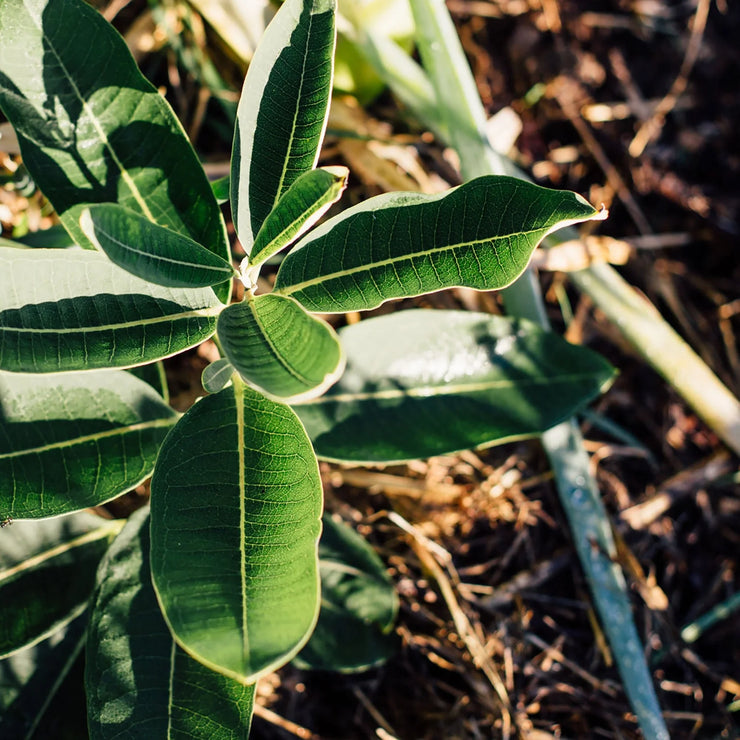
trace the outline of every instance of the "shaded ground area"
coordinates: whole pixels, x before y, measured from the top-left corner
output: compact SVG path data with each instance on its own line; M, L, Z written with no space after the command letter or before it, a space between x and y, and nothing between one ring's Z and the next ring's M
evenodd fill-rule
M503 729L501 702L493 686L501 680L510 704L513 724L525 738L639 738L639 734L593 608L540 444L529 441L377 471L323 466L327 507L367 537L387 564L401 596L398 656L381 668L355 676L312 674L288 667L264 680L252 737L263 740L294 737L438 739L500 737ZM611 210L599 233L628 242L629 250L609 255L736 393L740 390L740 359L736 345L740 306L739 218L740 126L740 5L726 0L671 3L664 0L620 0L584 3L566 0L450 0L451 7L489 114L510 106L522 124L516 156L541 184L574 189ZM620 369L619 379L582 422L592 463L622 548L620 558L632 590L635 616L672 738L740 738L740 628L732 614L693 635L681 629L739 591L740 507L736 461L686 404L638 357L586 299L570 288L565 272L541 272L552 321L570 339L601 351ZM347 102L337 105L323 160L346 163L354 173L346 204L403 185L435 190L456 183L454 160L386 94L365 109ZM221 109L167 46L142 58L144 72L165 87L199 149L219 170L230 151ZM201 391L198 377L207 360L203 352L174 358L167 367L175 405L184 409ZM414 305L501 310L495 297L459 291L383 307L384 312ZM147 25L146 4L121 2L111 14L124 32ZM226 80L238 80L238 69L214 52L214 62ZM336 135L349 121L370 139L361 143ZM27 205L6 202L4 221Z

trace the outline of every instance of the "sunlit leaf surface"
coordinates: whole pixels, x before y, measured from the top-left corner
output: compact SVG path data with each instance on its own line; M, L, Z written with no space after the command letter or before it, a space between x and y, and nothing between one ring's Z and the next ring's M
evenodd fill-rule
M85 681L88 704L88 726L92 740L110 740L127 736L154 740L170 738L208 738L214 740L248 740L255 686L242 684L205 667L177 646L161 614L151 582L149 562L149 520L145 509L135 513L114 543L100 569L87 640Z
M366 320L340 330L340 338L347 357L347 368L341 380L319 399L294 407L304 423L319 456L339 460L376 462L414 459L539 434L588 402L612 379L614 370L602 357L584 348L574 346L530 323L479 313L415 309Z
M317 463L303 427L289 407L270 401L236 379L229 387L196 403L177 424L163 445L152 481L152 570L154 584L167 621L178 642L187 652L213 669L242 682L252 681L287 661L303 646L314 626L319 606L318 546L322 493Z

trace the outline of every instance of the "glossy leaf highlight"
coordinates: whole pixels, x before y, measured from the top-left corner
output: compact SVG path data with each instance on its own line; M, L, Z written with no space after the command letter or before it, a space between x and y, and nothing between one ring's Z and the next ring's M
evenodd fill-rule
M335 43L334 0L286 0L269 25L249 66L238 109L231 164L231 205L236 231L247 254L265 220L280 198L299 176L315 167L327 122L333 69L333 55Z
M229 306L219 316L217 328L219 339L226 357L247 382L274 397L294 402L319 395L338 379L344 368L344 358L335 332L325 321L310 315L296 300L272 294L248 296L243 302Z
M568 343L528 322L477 313L415 309L362 321L339 331L348 366L340 381L320 398L296 408L320 457L348 461L383 462L416 459L536 435L565 418L596 396L613 377L613 368L596 353Z
M127 372L114 370L77 374L44 375L0 373L0 516L17 519L50 517L98 505L136 487L151 474L160 445L178 417L148 384Z
M303 646L314 626L320 604L317 554L322 494L317 462L303 427L290 408L269 400L237 380L229 387L196 403L179 422L163 444L152 481L152 578L167 621L178 643L191 655L209 667L242 682L249 683L290 659Z
M156 224L128 209L116 204L100 204L83 208L79 218L80 227L92 244L102 251L117 265L144 280L168 287L199 288L216 285L231 279L236 274L231 264L188 237Z
M302 239L283 261L276 282L276 293L292 296L311 311L334 312L371 309L390 299L413 296L455 286L465 286L480 290L500 289L513 282L524 271L535 248L547 234L568 224L601 217L598 211L575 193L545 189L510 177L486 176L472 181L443 194L388 193L368 200L327 221Z
M0 51L0 106L15 128L25 164L80 245L87 242L76 221L65 216L69 208L84 203L117 202L154 222L190 237L225 260L230 256L222 217L205 174L180 124L166 101L139 71L123 39L99 13L80 0L41 0L31 3L21 0L4 0L0 5L0 25L3 41ZM221 300L228 300L228 284L218 288ZM84 29L84 38L78 35L78 29Z
M161 614L151 582L148 510L144 509L134 514L113 544L100 568L88 635L85 678L88 701L88 723L91 740L110 740L135 731L135 736L155 740L175 737L220 740L248 740L255 686L242 684L207 668L177 646Z
M214 334L217 315L223 307L211 288L179 289L153 285L121 269L97 251L75 249L65 250L34 249L24 250L0 248L0 368L14 372L48 373L141 365L170 356L198 344Z

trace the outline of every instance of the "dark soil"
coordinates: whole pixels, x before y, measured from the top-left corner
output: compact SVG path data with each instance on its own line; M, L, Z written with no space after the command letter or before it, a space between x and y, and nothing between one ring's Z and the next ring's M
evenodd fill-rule
M309 737L342 740L381 738L425 740L502 737L503 727L498 700L483 666L475 664L451 614L456 608L464 614L505 686L521 738L603 738L622 740L641 737L604 639L542 449L536 440L384 470L384 476L323 466L327 507L366 535L388 566L401 598L398 655L381 668L359 675L314 674L287 667L264 680L252 735L257 740ZM450 6L489 114L510 106L522 122L515 157L541 184L573 189L611 210L599 233L629 242L629 259L619 269L663 314L736 394L740 388L740 359L736 345L740 316L740 136L740 4L731 0L671 2L664 0L451 0ZM740 738L740 620L730 613L689 644L682 640L680 629L739 591L740 509L736 460L703 422L568 283L567 274L541 272L552 322L570 337L604 353L620 370L619 378L582 425L615 533L623 543L621 556L633 598L634 616L672 738ZM166 47L141 59L142 69L165 88L201 153L218 170L227 161L230 147L223 110L212 100L197 120L200 84ZM456 182L454 169L443 149L386 94L356 114L372 132L412 155L435 186ZM184 410L201 392L199 374L207 362L205 349L173 359L167 366L173 405ZM327 137L325 163L345 161L355 173L345 202L355 202L386 187L385 177L371 168L357 172L357 154L337 135ZM453 585L454 603L447 602L418 542L387 517L393 511L450 555L450 567L439 572ZM679 93L643 150L632 157L629 144L671 89ZM469 307L472 299L461 291L383 308L388 311L416 304ZM145 2L123 2L114 22L125 32L147 11ZM669 493L672 501L659 515L638 520L633 507ZM239 80L240 70L215 47L207 49L225 80ZM500 310L495 298L475 297L477 310ZM397 177L421 177L395 164ZM695 61L689 66L692 43L699 44ZM423 496L408 481L425 483Z

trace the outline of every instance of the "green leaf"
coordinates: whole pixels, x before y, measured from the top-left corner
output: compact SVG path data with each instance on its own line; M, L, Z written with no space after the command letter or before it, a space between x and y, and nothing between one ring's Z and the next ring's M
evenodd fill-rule
M291 410L246 387L235 376L231 387L202 399L190 409L164 441L152 482L152 577L165 617L177 641L188 653L211 668L242 682L251 682L286 662L302 647L315 625L319 604L317 549L323 493L316 460L302 425Z
M319 561L322 589L322 604L318 622L310 640L293 661L300 668L348 672L362 671L385 662L395 651L398 643L391 634L398 610L398 598L382 562L373 549L349 527L334 520L326 514L322 518L323 530L319 546Z
M100 504L136 487L151 474L159 447L178 417L148 384L123 371L97 371L87 374L38 375L0 373L0 516L18 518L50 517Z
M568 343L528 322L477 313L418 309L366 320L340 330L340 338L347 357L347 369L339 382L322 397L296 408L320 457L335 460L381 462L414 459L536 435L565 418L595 396L613 378L613 368L596 353Z
M249 733L255 686L245 685L210 670L192 658L176 645L161 614L151 582L149 562L149 522L147 509L142 509L134 514L112 546L98 573L98 585L89 627L86 656L86 691L88 699L88 723L91 740L106 740L129 735L154 740L174 737L207 738L214 740L247 740Z
M326 322L307 313L299 303L291 298L269 294L258 296L247 295L244 301L225 308L219 317L217 326L218 336L225 355L247 382L274 397L294 402L319 395L336 381L344 370L344 358L335 332Z
M75 246L74 242L65 228L61 224L57 224L43 230L29 232L25 235L17 239L19 243L32 248L47 248L60 249Z
M59 250L36 249L20 250L0 248L0 367L6 371L44 373L114 367L131 367L167 357L200 343L214 333L217 315L223 307L211 289L177 289L155 286L132 275L113 264L102 253L79 249Z
M165 403L169 403L169 391L166 374L163 363L160 361L131 368L128 371L136 377L150 385L164 401Z
M170 287L196 288L217 285L236 276L236 272L230 263L189 238L165 227L159 226L132 211L116 204L101 204L85 207L80 212L79 221L80 227L92 244L102 251L116 264L131 273L147 281Z
M236 231L248 255L256 235L279 199L299 176L315 167L328 118L335 40L334 14L336 0L286 0L269 25L249 66L238 109L232 156L231 185L231 205Z
M180 124L166 101L139 71L121 36L94 10L80 0L39 0L30 4L24 0L4 0L0 5L0 107L16 129L25 165L79 244L86 246L86 239L75 220L64 217L69 208L84 203L117 202L154 222L191 238L225 260L230 258L222 216L202 168ZM226 283L218 289L220 300L227 302L230 288Z
M221 358L208 365L203 371L201 381L204 389L209 393L216 393L223 389L231 381L231 377L235 371L233 366L228 359Z
M0 661L0 737L21 740L32 740L36 735L37 728L56 693L75 663L84 643L87 618L82 615L41 642L26 648ZM55 728L60 728L59 718L55 718Z
M229 202L230 192L230 176L227 175L211 182L211 187L218 204L222 205Z
M92 594L98 563L106 551L110 541L121 528L121 523L81 512L71 516L39 522L16 522L3 528L0 540L0 656L5 657L44 639L81 614Z
M525 269L535 248L547 234L567 224L598 218L600 214L581 197L573 193L546 189L508 177L487 176L479 178L443 194L389 193L368 200L329 220L303 238L283 261L276 282L276 292L294 297L311 311L334 312L371 309L390 299L413 296L454 286L465 286L481 290L499 289L513 282Z
M334 202L339 199L346 186L348 171L345 167L326 167L308 171L296 179L278 202L272 212L268 215L256 237L248 262L251 267L259 265L291 243L315 224Z

